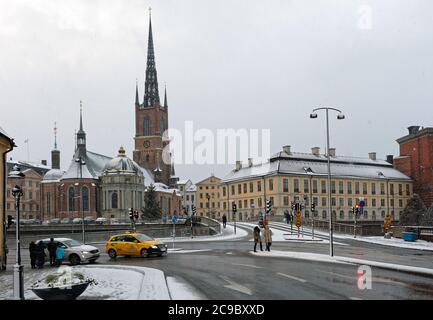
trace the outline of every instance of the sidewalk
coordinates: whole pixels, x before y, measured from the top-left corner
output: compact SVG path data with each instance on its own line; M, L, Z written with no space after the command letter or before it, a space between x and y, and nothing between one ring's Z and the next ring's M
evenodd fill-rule
M172 277L166 279L164 273L160 270L152 268L130 266L96 265L80 266L72 267L74 271L85 273L88 277L96 280L97 285L90 285L77 300L156 300L187 299L192 300L201 298L193 289ZM33 292L30 288L33 283L49 274L57 271L59 269L49 267L39 270L29 269L24 272L24 278L25 300L41 300ZM13 273L11 269L0 273L0 299L12 299L13 291ZM71 268L68 266L64 266L60 268Z

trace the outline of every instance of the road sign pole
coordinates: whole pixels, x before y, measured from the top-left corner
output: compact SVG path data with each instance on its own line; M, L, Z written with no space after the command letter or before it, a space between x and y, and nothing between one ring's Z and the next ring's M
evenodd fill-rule
M175 241L175 223L173 223L173 245L172 243L173 250L175 247L175 243L174 245Z

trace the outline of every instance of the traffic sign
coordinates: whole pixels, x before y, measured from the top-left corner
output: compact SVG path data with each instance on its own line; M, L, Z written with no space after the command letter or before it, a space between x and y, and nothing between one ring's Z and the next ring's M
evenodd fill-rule
M295 215L295 223L298 228L301 226L301 215L300 211L296 211L298 212Z

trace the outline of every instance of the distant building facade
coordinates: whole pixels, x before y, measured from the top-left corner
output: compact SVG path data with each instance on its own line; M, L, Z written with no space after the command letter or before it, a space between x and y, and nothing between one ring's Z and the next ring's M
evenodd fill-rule
M433 128L424 128L422 129L418 126L412 126L408 128L409 132L406 136L397 139L400 149L400 155L394 159L394 164L395 168L413 179L413 192L419 194L425 205L428 207L432 206L433 202Z
M221 179L212 175L211 176L201 181L196 184L196 195L197 211L197 215L207 217L214 219L218 219L222 217L221 202L221 192L220 187Z
M283 217L285 212L290 211L292 203L297 201L304 202L306 207L302 213L305 218L312 218L311 201L317 205L314 214L315 219L324 220L329 219L327 169L327 156L320 154L320 148L313 148L311 154L292 152L290 146L284 146L283 150L273 155L266 163L254 164L251 158L245 167L239 160L235 169L228 173L221 182L222 203L221 208L232 218L231 202L236 202L238 213L236 219L241 221L258 219L260 212L264 212L266 200L271 200L273 206L271 215ZM385 161L376 159L376 153L370 153L368 159L337 156L335 149L330 149L331 161L331 210L335 221L353 221L353 215L351 209L363 198L366 204L361 220L370 221L382 220L388 212L394 219L398 220L401 213L412 195L413 183L409 177L393 168L392 164Z
M178 184L178 189L182 197L182 209L187 215L191 215L192 213L192 205L196 206L196 192L197 188L196 187L192 182L192 181L188 179L189 180L182 180L178 181L177 186Z

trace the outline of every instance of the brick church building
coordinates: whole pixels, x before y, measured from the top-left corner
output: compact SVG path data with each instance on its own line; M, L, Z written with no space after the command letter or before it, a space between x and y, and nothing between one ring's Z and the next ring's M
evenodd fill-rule
M138 95L138 85L136 85L135 110L136 122L135 147L133 154L133 160L126 157L125 150L121 147L116 157L99 154L88 150L86 133L83 126L82 106L80 102L80 118L79 129L76 135L76 142L74 155L67 171L60 170L60 152L57 148L57 141L52 152L52 169L46 173L41 183L41 214L43 221L55 218L73 218L85 216L113 218L125 218L129 207L140 210L144 205L144 191L147 186L154 184L157 194L157 198L164 214L170 215L181 210L181 196L176 187L177 179L171 161L171 156L168 146L169 142L163 134L168 128L168 110L166 89L164 97L164 105L160 104L152 31L152 24L150 18L144 101L140 103Z

